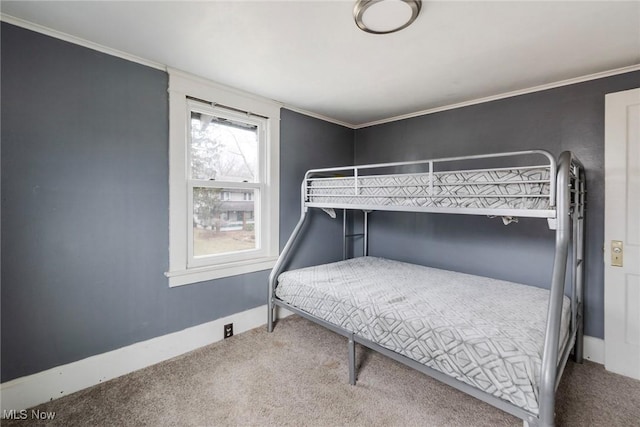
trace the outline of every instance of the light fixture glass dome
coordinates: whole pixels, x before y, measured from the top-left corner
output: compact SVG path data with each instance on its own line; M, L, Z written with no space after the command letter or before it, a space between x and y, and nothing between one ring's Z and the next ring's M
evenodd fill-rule
M407 27L417 18L421 8L421 0L358 0L355 5L354 10L354 16L356 23L360 29L367 32L377 34L385 34L395 32Z

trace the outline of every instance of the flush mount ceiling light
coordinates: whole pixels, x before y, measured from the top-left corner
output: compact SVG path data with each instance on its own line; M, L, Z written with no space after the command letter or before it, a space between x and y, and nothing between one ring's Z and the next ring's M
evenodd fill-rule
M364 31L376 34L385 34L395 32L405 28L411 24L417 17L421 8L421 0L358 0L355 5L353 13L357 26Z

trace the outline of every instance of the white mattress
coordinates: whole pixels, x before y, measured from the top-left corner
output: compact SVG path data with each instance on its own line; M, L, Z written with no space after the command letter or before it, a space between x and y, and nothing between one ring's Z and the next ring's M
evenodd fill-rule
M538 388L549 294L548 290L509 282L372 257L362 257L344 261L286 272L280 275L275 295L289 304L403 355L534 413L538 413ZM562 309L561 343L565 343L569 332L570 300L565 296Z
M433 173L433 185L430 184L430 175L425 173L359 176L357 180L359 187L355 190L355 177L309 178L308 198L310 203L336 204L353 204L377 206L461 208L506 209L550 209L549 198L550 191L548 167L524 167L520 168L442 172Z

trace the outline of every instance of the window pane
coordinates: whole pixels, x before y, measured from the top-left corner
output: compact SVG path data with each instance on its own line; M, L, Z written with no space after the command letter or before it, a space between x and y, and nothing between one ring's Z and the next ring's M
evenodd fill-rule
M234 121L198 112L191 111L191 136L190 146L191 168L191 178L195 179L240 182L256 182L258 178L258 130L256 125Z
M193 192L193 250L194 256L202 256L235 252L257 248L254 214L255 204L254 189L225 189L194 187ZM246 200L245 194L250 194L250 200Z

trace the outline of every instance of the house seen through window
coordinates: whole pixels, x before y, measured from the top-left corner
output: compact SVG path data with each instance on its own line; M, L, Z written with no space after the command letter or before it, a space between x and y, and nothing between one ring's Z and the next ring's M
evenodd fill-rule
M259 124L226 117L203 110L192 109L190 113L190 135L189 154L190 160L189 183L192 199L191 209L192 225L192 253L194 258L259 249L260 241L255 212L259 201L260 185L259 155L260 133Z

